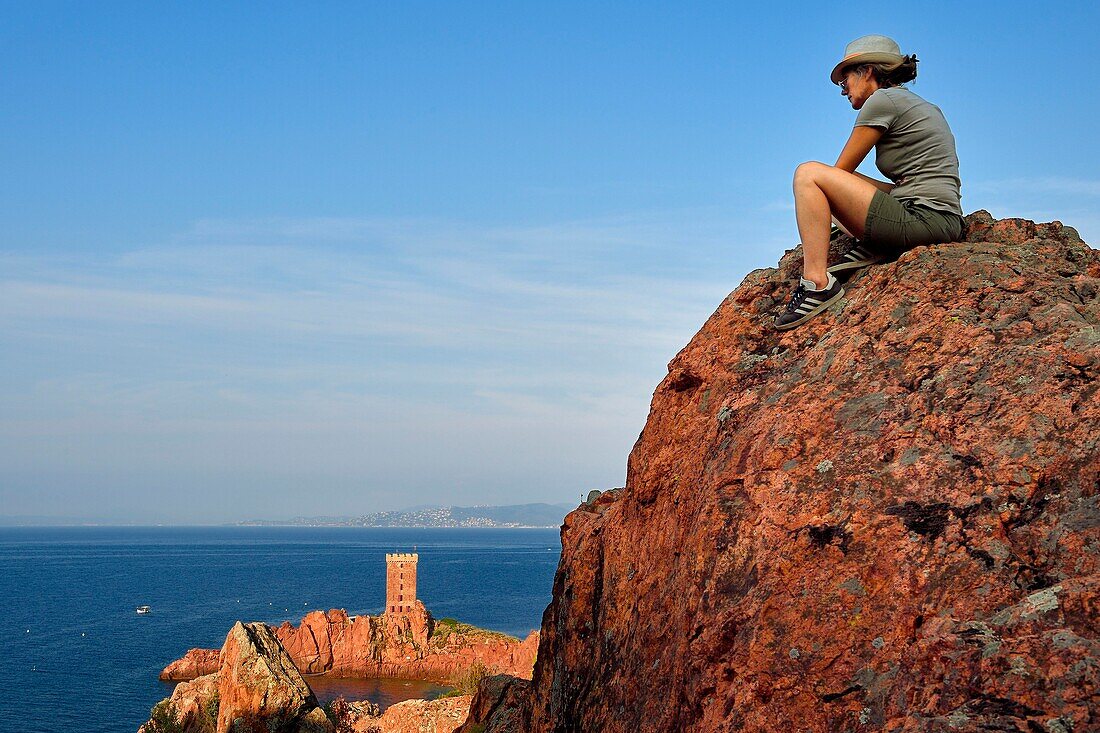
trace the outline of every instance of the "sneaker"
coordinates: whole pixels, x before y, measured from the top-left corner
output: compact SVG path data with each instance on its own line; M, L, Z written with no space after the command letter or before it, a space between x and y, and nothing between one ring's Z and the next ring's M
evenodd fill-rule
M829 281L824 289L818 290L813 282L805 279L801 279L784 311L775 317L775 328L780 331L792 329L822 312L835 301L844 295L843 285L829 273Z
M859 269L883 261L883 256L861 242L857 242L848 252L844 254L840 262L828 267L827 273L836 273Z

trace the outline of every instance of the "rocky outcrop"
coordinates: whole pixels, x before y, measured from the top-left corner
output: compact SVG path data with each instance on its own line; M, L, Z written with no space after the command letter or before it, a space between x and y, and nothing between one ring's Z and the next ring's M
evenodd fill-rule
M569 515L562 530L563 551L544 625L534 677L514 729L525 731L1075 731L1100 729L1100 298L1100 256L1060 223L1000 220L981 212L970 216L966 242L918 248L855 276L838 306L794 331L778 334L768 324L801 270L801 250L787 252L778 268L751 272L676 358L654 395L649 420L629 457L626 489L597 498Z
M404 701L390 706L383 714L377 706L368 702L349 702L340 698L333 702L330 708L336 727L336 733L453 733L467 718L470 707L471 695L442 698L432 701L417 699Z
M157 704L151 711L151 719L140 727L138 733L166 733L166 731L186 731L190 733L208 733L215 731L217 723L217 674L209 674L176 685L171 696Z
M342 609L309 612L296 627L285 621L274 632L301 672L351 678L389 677L447 682L479 662L491 672L530 678L538 648L538 632L533 632L523 641L503 634L484 630L449 620L436 621L418 600L415 609L409 613L350 616ZM200 664L217 650L193 650L182 659L172 663L161 674L161 679L190 679L184 673L192 668L200 672L206 668Z
M264 624L237 622L230 631L220 653L221 664L217 673L178 684L171 697L154 707L152 719L142 726L138 733L163 733L167 731L233 733L334 733L334 727L320 708L312 691L269 627Z
M377 731L370 731L372 727L377 728L375 721L381 716L381 711L378 705L368 701L349 701L342 697L338 697L328 705L330 716L336 728L336 733L377 733Z
M472 696L466 695L434 700L407 700L390 706L380 717L375 724L381 733L453 733L467 718Z
M181 681L192 680L198 677L215 673L220 667L219 650L213 649L192 648L181 658L168 665L160 674L160 679L166 681Z
M485 730L502 731L519 731L522 723L523 705L529 690L529 681L506 675L484 677L479 683L478 689L471 702L469 714L462 727L453 733L480 733Z
M312 691L269 627L261 623L238 623L231 630L221 651L222 666L217 675L217 690L219 698L218 733L253 729L273 733L277 731L332 731L333 727L319 707Z

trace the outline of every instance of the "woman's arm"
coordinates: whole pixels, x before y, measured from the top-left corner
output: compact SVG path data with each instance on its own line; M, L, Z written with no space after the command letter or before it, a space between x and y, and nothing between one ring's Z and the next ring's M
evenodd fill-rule
M894 187L894 184L876 180L855 171L885 132L882 128L870 126L858 126L853 128L851 135L834 166L848 172L853 173L888 194Z

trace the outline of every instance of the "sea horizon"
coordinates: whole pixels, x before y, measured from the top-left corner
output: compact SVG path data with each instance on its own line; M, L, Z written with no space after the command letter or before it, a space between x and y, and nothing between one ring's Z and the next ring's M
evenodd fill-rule
M322 524L264 523L241 522L240 523L206 524L152 524L138 523L134 524L116 523L46 524L34 524L16 525L0 524L0 530L15 529L68 529L91 528L174 529L240 528L244 529L259 528L307 528L344 529L403 529L416 530L420 529L441 530L524 530L528 529L543 530L556 529L560 527L549 525L483 526L428 526L418 525L382 526Z
M562 522L539 522L525 521L536 508L543 513L539 520L549 519L545 508L552 509L551 516L560 512L562 519L577 503L544 501L518 504L418 505L398 509L378 511L360 514L341 514L267 518L254 517L215 521L155 521L146 519L136 520L101 517L76 516L66 517L28 514L0 515L0 527L171 527L300 526L367 527L400 529L447 528L558 528ZM432 511L469 512L473 510L482 510L487 514L476 518L491 523L465 524L444 524L437 518L435 522L421 521L409 521L398 523L351 524L351 522L378 517L395 518L410 517ZM504 511L511 511L516 522L491 517Z

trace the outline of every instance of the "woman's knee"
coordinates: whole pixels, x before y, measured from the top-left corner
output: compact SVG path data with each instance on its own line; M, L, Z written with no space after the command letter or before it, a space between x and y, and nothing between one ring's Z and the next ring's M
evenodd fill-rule
M816 177L823 169L832 167L817 161L808 161L797 166L794 175L793 182L795 186L800 184L816 182Z

